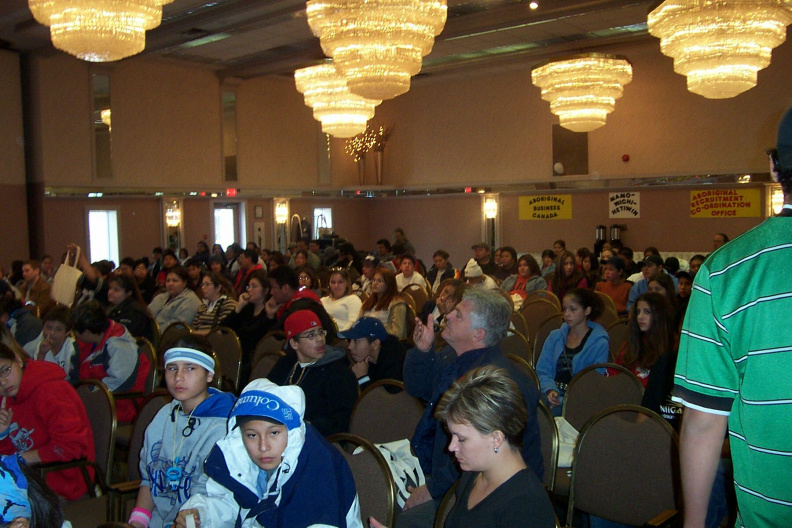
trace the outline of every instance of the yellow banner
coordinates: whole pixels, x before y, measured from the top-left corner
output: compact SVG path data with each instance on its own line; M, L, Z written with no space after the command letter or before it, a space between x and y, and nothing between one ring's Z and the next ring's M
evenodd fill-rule
M749 217L760 217L760 189L709 189L711 190L690 191L690 217L695 218Z
M563 194L561 195L553 195L523 196L519 197L519 220L525 220L552 219L572 219L572 194Z

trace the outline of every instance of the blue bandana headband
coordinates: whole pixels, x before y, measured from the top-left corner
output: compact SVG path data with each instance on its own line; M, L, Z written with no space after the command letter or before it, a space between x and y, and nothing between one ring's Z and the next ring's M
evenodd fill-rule
M31 509L28 497L28 483L19 466L21 458L17 455L5 455L0 457L0 523L10 523L15 519L21 517L27 519L31 519Z
M193 363L202 367L213 374L215 373L215 361L210 355L192 348L174 347L165 352L164 359L165 366L172 362L181 361Z
M284 424L289 431L300 426L300 416L298 412L280 398L272 393L262 391L250 390L242 393L231 412L230 417L243 416L259 416L269 418Z

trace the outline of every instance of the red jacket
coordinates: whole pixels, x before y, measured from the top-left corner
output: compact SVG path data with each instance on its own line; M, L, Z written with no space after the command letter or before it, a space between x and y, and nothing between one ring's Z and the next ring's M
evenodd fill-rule
M127 391L144 392L147 375L152 367L146 355L141 354L134 339L124 326L110 319L110 324L101 341L95 344L78 340L79 352L79 380L90 379L101 380L113 393ZM115 400L118 423L131 423L136 415L135 401L128 399Z
M95 460L93 434L84 405L74 389L63 377L63 369L55 363L30 360L25 365L17 396L6 398L6 407L13 412L12 422L7 430L0 435L0 454L38 450L38 454L43 463L68 461L85 457L89 460ZM49 487L59 495L69 500L76 500L87 492L85 484L78 467L48 474L45 480Z
M256 263L251 269L246 271L240 268L236 275L234 284L234 288L238 295L240 295L244 292L247 285L250 277L253 272L257 270L263 270L263 266L259 263Z

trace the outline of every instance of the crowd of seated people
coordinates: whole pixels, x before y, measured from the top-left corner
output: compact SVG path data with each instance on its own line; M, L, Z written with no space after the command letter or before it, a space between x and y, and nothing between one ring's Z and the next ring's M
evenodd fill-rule
M541 399L555 415L561 412L566 384L588 365L609 362L608 332L595 321L604 308L595 291L612 298L618 315L627 318L631 336L613 360L637 375L646 388L645 404L677 426L680 408L671 404L670 395L678 338L695 273L706 257L698 254L687 262L671 257L663 260L657 248L647 247L640 262L634 262L632 249L616 244L568 252L562 239L541 253L541 263L530 253L520 253L513 247L474 243L471 258L461 270L453 267L448 251L436 248L428 271L400 228L392 241L380 238L370 255L347 243L325 252L317 240L301 239L286 255L249 245L209 246L201 241L181 262L172 249L155 248L150 257L123 259L116 270L108 261L90 263L82 253L77 265L84 273L71 306L57 303L48 295L57 270L51 257L23 262L16 281L0 274L1 319L6 347L0 349L0 375L16 382L1 384L0 445L6 454L20 453L29 464L94 456L89 419L73 391L79 379L100 379L112 393L141 392L151 365L134 340L140 336L153 340L173 322L189 324L197 332L164 354L165 385L175 400L150 423L141 468L144 477L129 524L137 528L163 525L186 526L186 516L211 518L229 508L282 519L311 515L314 508L291 506L281 512L266 487L279 482L278 494L301 494L278 480L277 469L317 448L308 437L349 431L351 413L360 392L379 380L404 381L408 393L439 409L436 416L425 415L411 441L428 481L414 490L396 523L398 527L427 526L449 484L461 476L457 496L466 500L450 514L447 527L469 526L472 518L483 524L505 512L483 507L488 494L510 492L509 514L520 518L522 508L531 507L537 526L553 526L546 493L537 484L543 470L537 444L536 407ZM536 290L551 290L562 303L563 324L546 339L536 366L541 388L538 392L505 358L498 344L511 324L509 314ZM234 330L242 346L238 392L286 397L295 415L272 417L248 401L234 408L234 396L209 387L215 375L211 346L198 335L223 326ZM269 386L251 378L258 343L272 331L286 333L285 354L269 372ZM237 486L215 466L202 468L203 458L218 462L232 458L250 472L251 500L243 504L223 486ZM507 413L487 409L469 410L461 399L466 392L494 390L524 427L515 427ZM46 484L65 499L75 500L85 492L66 470L48 475ZM347 513L354 507L354 487L343 490L333 511L345 520L331 526L359 526ZM68 449L50 451L48 436L64 415L70 417ZM467 450L462 441L474 435L498 446L493 456ZM134 421L136 399L117 400L118 422ZM41 432L25 450L12 424ZM213 431L198 443L183 434L192 424ZM349 470L332 455L334 471L343 476ZM66 253L74 257L78 248L70 243ZM487 420L485 412L496 412L498 420ZM284 445L274 447L277 434ZM257 456L255 449L274 454ZM178 464L190 456L188 467Z

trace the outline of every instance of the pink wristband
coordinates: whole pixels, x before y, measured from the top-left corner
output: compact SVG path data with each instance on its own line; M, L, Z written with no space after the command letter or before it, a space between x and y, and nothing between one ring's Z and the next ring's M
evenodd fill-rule
M152 516L151 512L139 507L135 507L132 511L128 521L130 525L133 521L142 524L146 528L148 527L151 520Z

